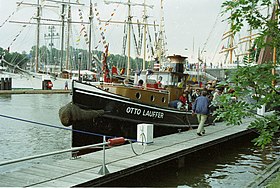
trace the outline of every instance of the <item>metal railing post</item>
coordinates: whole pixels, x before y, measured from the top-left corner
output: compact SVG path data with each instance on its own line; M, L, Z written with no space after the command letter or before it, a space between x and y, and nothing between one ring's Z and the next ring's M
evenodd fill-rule
M102 166L98 173L98 174L105 175L109 173L109 171L106 166L105 161L105 144L103 144L103 159ZM106 136L103 136L103 143L106 143Z
M105 173L105 167L106 169L105 162L105 145L103 145L103 163L102 165L103 171L102 170L104 176ZM103 136L103 143L106 142L106 138L107 137Z

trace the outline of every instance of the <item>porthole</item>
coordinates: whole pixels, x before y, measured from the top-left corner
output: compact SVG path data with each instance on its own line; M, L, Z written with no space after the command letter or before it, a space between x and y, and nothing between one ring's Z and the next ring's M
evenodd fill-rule
M166 103L166 98L164 97L162 97L162 103Z
M153 95L152 94L151 99L152 102L155 101L155 96Z
M136 98L139 99L141 98L141 95L138 91L136 94Z

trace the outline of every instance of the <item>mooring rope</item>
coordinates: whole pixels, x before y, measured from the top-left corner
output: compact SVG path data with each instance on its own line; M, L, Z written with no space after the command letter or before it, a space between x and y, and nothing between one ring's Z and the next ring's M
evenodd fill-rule
M0 28L4 26L14 14L18 11L18 7L22 6L20 5L25 1L23 0L22 1L18 3L17 8L16 10L12 12L0 26Z
M105 136L107 138L116 138L117 136L106 135L90 132L74 129L58 126L44 123L43 123L30 120L28 120L21 118L14 117L6 115L0 114L0 118L1 117L14 120L23 122L28 123L29 123L42 126L54 128L65 130L75 132L89 135L103 137ZM133 142L138 142L137 140L133 139L127 139Z
M64 130L76 132L84 134L86 134L90 135L103 137L104 136L113 138L115 136L110 136L94 133L78 130L64 127L42 123L34 121L24 119L10 116L6 115L0 114L0 118L1 117L9 119L12 119L18 121L24 122L26 123L30 123L43 126L55 128Z

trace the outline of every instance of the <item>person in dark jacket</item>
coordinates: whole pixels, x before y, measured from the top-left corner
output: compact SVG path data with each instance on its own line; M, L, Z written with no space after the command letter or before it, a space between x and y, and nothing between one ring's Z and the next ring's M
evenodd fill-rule
M199 124L197 131L197 135L202 136L202 134L205 134L204 124L207 119L207 117L209 113L209 99L205 96L207 96L207 92L205 91L203 91L201 96L198 97L193 104L192 108L192 112L193 114L197 114L197 116Z

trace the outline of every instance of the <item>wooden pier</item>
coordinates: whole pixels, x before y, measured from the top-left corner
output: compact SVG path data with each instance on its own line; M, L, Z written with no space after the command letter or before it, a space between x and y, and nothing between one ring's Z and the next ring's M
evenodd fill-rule
M179 158L193 152L242 136L248 134L253 131L247 128L251 120L247 119L241 126L227 126L223 123L218 123L214 126L205 127L206 133L203 137L196 134L196 130L192 130L161 137L154 139L154 143L147 145L143 154L139 155L135 155L132 151L130 144L109 148L111 149L106 149L106 166L110 173L101 176L99 172L102 166L103 156L103 150L82 156L76 159L68 159L55 162L51 164L38 164L28 168L6 173L0 175L0 187L10 186L23 187L37 186L42 187L62 187L85 186L99 186L105 183L121 178L166 162L172 160ZM139 153L142 149L142 145L138 143L132 144Z

